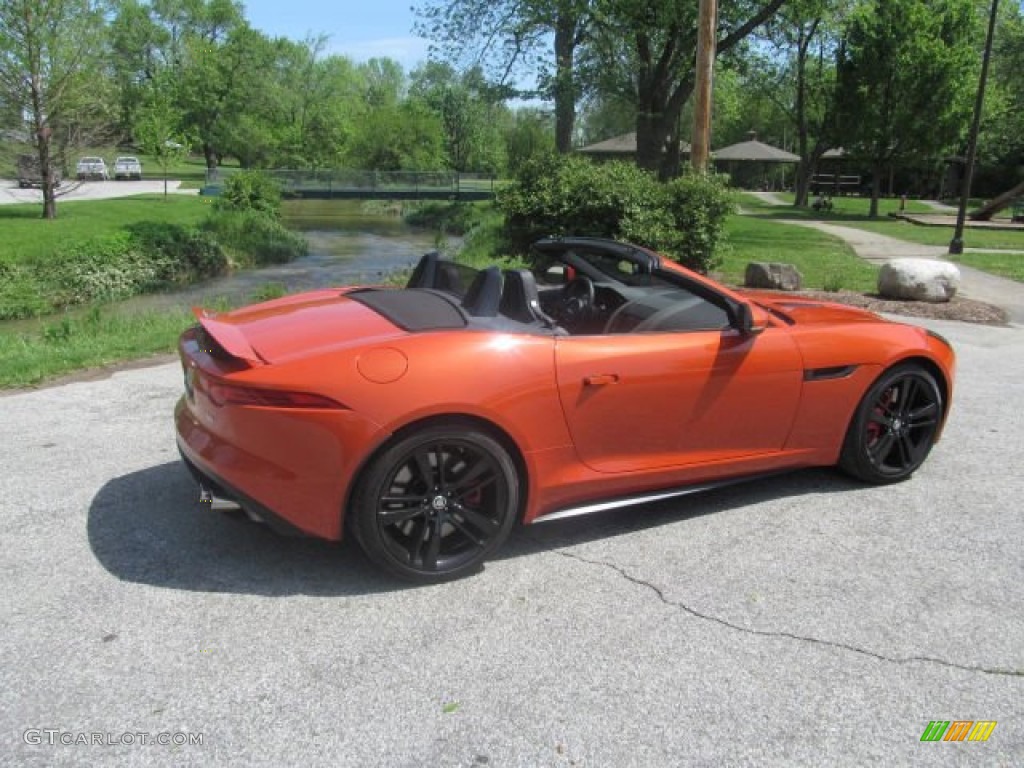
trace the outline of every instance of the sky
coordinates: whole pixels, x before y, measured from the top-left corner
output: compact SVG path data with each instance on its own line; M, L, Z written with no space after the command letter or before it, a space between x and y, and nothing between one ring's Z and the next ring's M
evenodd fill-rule
M407 72L426 59L428 42L413 35L412 28L416 18L411 8L419 0L242 0L246 18L253 27L272 37L286 37L297 41L322 34L328 35L326 52L345 55L359 62L375 57L390 57L401 63Z

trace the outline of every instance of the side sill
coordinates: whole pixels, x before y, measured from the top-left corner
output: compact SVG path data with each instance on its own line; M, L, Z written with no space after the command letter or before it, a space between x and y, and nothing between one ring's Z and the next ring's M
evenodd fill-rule
M531 524L553 521L631 506L645 504L698 493L744 483L784 473L792 470L782 470L778 472L771 472L682 487L637 495L617 498L558 510L533 518Z

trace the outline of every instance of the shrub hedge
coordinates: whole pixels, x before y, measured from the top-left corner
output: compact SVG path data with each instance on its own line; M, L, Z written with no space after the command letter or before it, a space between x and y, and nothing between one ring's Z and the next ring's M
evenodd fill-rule
M531 242L543 236L574 235L617 238L652 248L695 270L706 272L717 264L715 250L722 237L726 218L734 206L724 177L716 175L689 175L664 183L632 164L620 162L599 163L577 156L547 156L525 163L514 182L499 193L498 205L506 214L505 236L514 252L525 252Z
M223 245L228 254L232 267L246 267L291 261L307 252L308 244L304 237L286 228L277 218L257 210L220 210L206 220L202 226L205 234Z

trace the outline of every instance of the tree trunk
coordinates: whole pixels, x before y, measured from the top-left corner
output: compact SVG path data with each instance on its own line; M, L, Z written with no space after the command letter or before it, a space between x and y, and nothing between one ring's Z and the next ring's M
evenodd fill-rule
M57 216L54 183L54 173L51 167L52 161L50 154L50 139L49 135L44 136L41 130L38 140L38 151L40 164L41 186L43 197L43 219L54 220Z
M970 219L976 221L985 221L990 220L993 215L1010 205L1016 198L1024 195L1024 183L1021 183L1004 193L998 196L991 201L974 212L970 214Z
M214 147L208 143L203 143L203 150L207 169L212 170L216 168L218 164L217 159L217 155Z
M637 130L636 135L637 148L636 161L637 167L655 172L658 168L661 161L661 148L664 144L664 135L659 132L657 117L646 111L638 111L636 126Z
M575 107L574 56L576 44L576 32L577 20L574 14L565 9L559 9L559 14L556 22L554 46L555 50L556 70L554 88L556 146L558 153L567 154L571 152L575 121Z
M637 136L637 153L636 162L638 167L658 173L663 180L671 178L678 174L680 165L679 158L680 153L678 125L682 107L692 92L694 86L693 77L688 77L676 87L669 98L665 98L657 84L640 83L638 87Z
M801 161L797 166L794 179L794 207L807 207L809 194L809 182L810 178L813 174L814 168L809 162Z
M50 148L51 131L49 127L44 125L37 125L37 156L39 164L40 179L43 198L43 207L42 218L50 220L55 219L57 214L54 178Z
M869 212L869 218L877 218L879 213L879 201L881 194L885 169L884 164L880 161L875 161L873 165L873 176L871 198Z

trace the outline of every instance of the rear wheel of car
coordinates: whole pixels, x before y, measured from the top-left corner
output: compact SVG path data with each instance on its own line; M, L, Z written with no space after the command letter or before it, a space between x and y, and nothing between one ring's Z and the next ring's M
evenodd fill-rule
M840 466L851 475L871 483L882 484L900 481L912 475L926 459L932 447L943 413L942 394L933 376L919 364L905 364L887 371L870 388L859 405L847 433L840 459Z
M507 450L487 433L455 424L429 426L404 436L381 452L368 468L357 488L349 514L349 525L371 561L405 579L418 582L437 582L460 577L476 569L507 537L519 513L519 485L516 467Z

